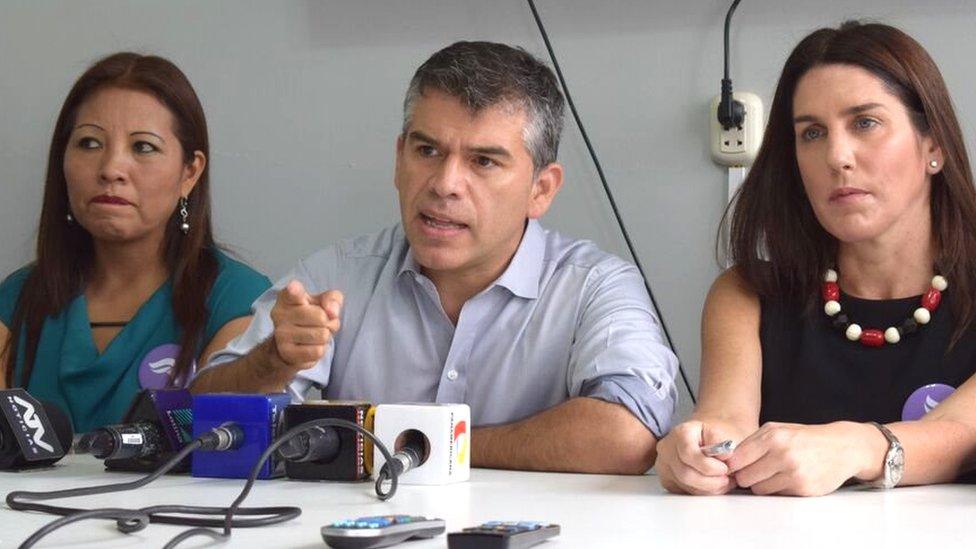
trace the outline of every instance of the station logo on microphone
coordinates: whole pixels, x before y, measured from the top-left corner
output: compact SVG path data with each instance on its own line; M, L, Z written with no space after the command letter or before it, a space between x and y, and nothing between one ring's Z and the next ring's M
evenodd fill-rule
M453 430L453 437L452 452L458 465L463 465L467 463L469 451L469 436L467 430L467 422L462 420L456 423Z

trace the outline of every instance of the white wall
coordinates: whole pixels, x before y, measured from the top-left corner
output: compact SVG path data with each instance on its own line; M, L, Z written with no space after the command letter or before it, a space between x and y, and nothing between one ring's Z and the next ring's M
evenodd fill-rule
M413 70L433 51L457 39L485 39L519 44L545 59L546 53L526 3L520 0L374 0L263 2L170 0L162 3L70 0L36 2L0 0L0 273L8 273L31 258L48 142L56 113L71 83L95 58L125 48L169 57L187 73L203 100L211 130L211 160L218 238L274 278L284 272L296 259L339 238L374 230L397 217L391 180L394 140L400 124L402 95ZM699 312L707 289L718 271L714 257L714 236L725 201L725 172L707 159L705 106L719 88L723 23L727 0L672 1L668 0L539 0L538 4L574 96L651 281L678 352L697 387ZM967 139L972 140L976 118L972 52L976 50L976 10L970 0L863 0L857 1L745 0L734 17L732 68L736 89L756 91L767 103L788 51L810 30L852 17L868 17L900 26L922 42L941 66L953 94ZM576 127L568 117L560 157L567 168L567 184L545 222L552 227L592 240L623 256L626 251Z

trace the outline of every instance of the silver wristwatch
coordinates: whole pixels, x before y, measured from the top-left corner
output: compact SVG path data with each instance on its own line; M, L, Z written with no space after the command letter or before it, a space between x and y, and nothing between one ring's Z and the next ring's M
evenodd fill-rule
M887 440L889 445L884 458L883 474L879 479L869 482L870 485L877 488L889 489L894 487L901 481L904 470L904 450L896 436L884 425L876 422L868 422L873 426L880 430Z

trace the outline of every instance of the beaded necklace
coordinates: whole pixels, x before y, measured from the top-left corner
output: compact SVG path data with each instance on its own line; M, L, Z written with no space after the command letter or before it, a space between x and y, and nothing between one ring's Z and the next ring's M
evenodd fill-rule
M822 287L822 296L824 303L824 311L831 320L831 326L844 333L849 341L858 341L868 347L879 347L885 344L896 344L905 336L915 332L931 320L931 316L941 303L942 293L949 286L947 281L941 274L932 277L930 289L922 296L919 307L914 310L913 314L897 326L891 326L883 330L876 328L863 329L859 324L850 321L847 315L843 313L839 302L840 290L837 283L838 275L835 270L829 269L825 272Z

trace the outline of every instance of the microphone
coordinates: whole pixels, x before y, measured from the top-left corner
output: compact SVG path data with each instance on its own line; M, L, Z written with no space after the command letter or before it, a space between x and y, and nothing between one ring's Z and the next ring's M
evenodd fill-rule
M0 470L19 470L52 465L65 455L65 448L70 448L73 435L70 419L58 406L50 402L37 400L26 391L20 388L0 390L0 461Z
M79 453L91 453L94 457L105 460L106 469L119 471L148 472L154 471L167 462L192 440L192 396L186 389L155 390L148 389L138 393L125 415L121 424L105 426L83 436L74 449ZM171 473L186 473L190 468L189 456L171 469Z
M264 451L270 446L277 434L279 422L284 409L290 404L290 396L284 393L270 394L242 394L217 393L197 395L192 398L192 426L193 438L198 437L216 428L220 439L213 448L205 447L192 452L191 476L198 477L246 479ZM280 477L284 474L284 462L274 452L262 466L256 478L265 479Z
M338 429L334 427L316 426L283 443L277 451L279 458L285 461L285 473L290 479L307 480L323 480L356 481L368 478L371 474L373 445L361 434L350 429ZM310 400L300 404L289 405L285 410L283 432L306 422L318 419L341 419L372 431L372 414L375 409L370 403L355 401L338 401Z
M89 453L99 459L118 461L128 461L158 455L162 447L162 434L157 426L148 421L129 424L108 425L85 434L75 446L76 453Z
M391 462L384 464L383 468L391 467L396 475L400 475L425 463L429 457L430 453L430 440L421 432L414 429L409 429L398 436L395 445L396 451Z
M470 477L470 408L465 404L411 404L382 404L376 407L374 432L380 442L393 448L395 452L389 464L379 453L374 453L373 471L377 471L380 479L388 478L395 473L400 473L400 483L420 485L439 485L467 481Z

